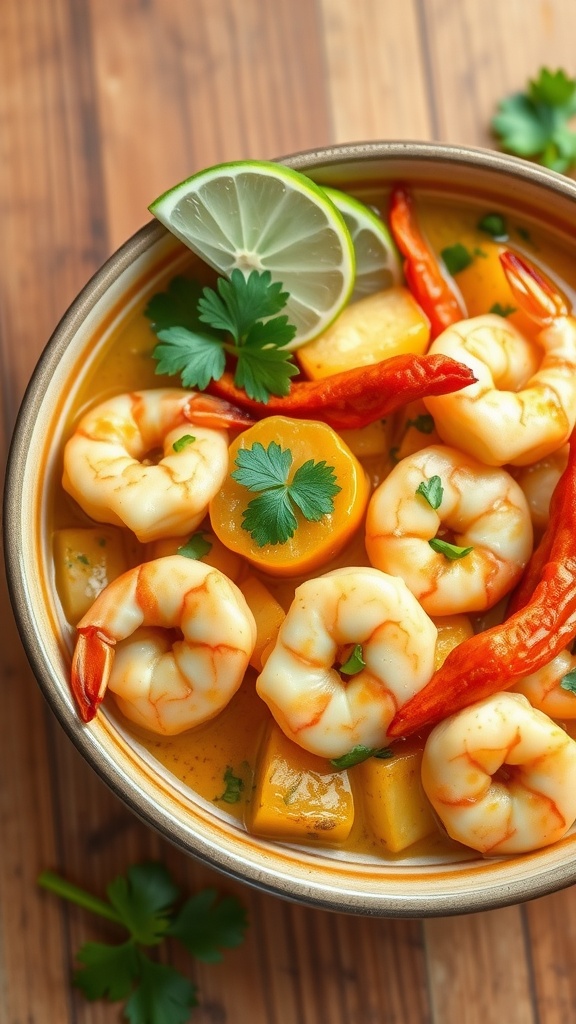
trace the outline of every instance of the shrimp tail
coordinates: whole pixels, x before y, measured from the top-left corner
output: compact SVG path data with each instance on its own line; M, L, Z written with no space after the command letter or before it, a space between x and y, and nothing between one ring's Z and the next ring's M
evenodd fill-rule
M543 326L552 323L555 319L569 315L569 308L564 298L543 274L527 260L514 252L507 250L500 254L500 261L512 292L523 312L538 324Z
M254 419L248 412L221 398L205 394L193 393L189 399L184 410L184 414L189 421L198 425L211 429L245 429L254 424Z
M106 692L114 657L114 648L115 640L108 636L99 627L87 626L80 629L73 657L71 672L71 688L79 709L82 720L87 723L94 718Z

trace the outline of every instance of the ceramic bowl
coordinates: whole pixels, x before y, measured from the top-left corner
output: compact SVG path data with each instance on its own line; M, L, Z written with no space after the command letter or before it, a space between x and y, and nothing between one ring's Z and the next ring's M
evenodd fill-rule
M107 711L87 727L80 722L68 688L72 638L65 628L53 583L48 515L52 493L61 469L61 448L69 413L84 376L99 357L116 326L175 273L190 254L155 221L142 228L106 262L77 297L52 336L34 372L19 415L9 461L5 508L6 553L10 588L22 640L39 683L51 707L72 740L107 784L137 815L186 852L224 872L271 893L321 908L369 915L418 917L484 910L537 897L576 881L576 833L551 847L519 857L487 859L474 855L464 858L407 857L392 863L340 852L280 844L251 836L239 823L187 789L149 757ZM500 205L531 214L567 240L576 233L576 185L570 180L523 161L490 152L441 145L391 142L341 146L293 155L281 161L325 184L356 188L371 183L401 181L411 185L482 197L491 207Z

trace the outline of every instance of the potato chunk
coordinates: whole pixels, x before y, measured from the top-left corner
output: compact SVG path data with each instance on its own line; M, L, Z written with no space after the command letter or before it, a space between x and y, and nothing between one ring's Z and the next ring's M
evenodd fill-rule
M431 807L421 785L420 774L423 750L409 743L396 749L392 758L386 759L370 758L357 766L353 771L363 793L366 820L376 837L382 841L390 852L398 853L437 830Z
M76 625L103 589L130 567L120 531L109 527L90 528L67 528L56 531L53 538L56 586L66 618L72 625Z
M305 373L310 379L318 379L359 366L372 364L393 356L405 353L424 354L429 341L430 327L428 319L408 290L402 287L394 287L368 296L348 306L327 330L298 350L298 358Z
M322 844L333 845L343 842L350 833L354 818L354 807L352 793L347 773L332 770L329 762L302 749L287 738L275 722L271 727L259 756L256 772L251 818L248 828L256 834L288 841L316 840Z

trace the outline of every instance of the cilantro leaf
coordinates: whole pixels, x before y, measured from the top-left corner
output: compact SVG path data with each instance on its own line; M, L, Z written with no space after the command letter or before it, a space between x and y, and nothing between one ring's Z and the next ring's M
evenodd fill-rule
M531 158L550 168L560 172L566 172L576 160L576 133L569 128L569 122L576 112L576 80L569 78L563 70L551 71L542 67L537 78L529 82L526 92L515 94L501 101L496 115L492 121L492 129L499 138L503 149L522 157Z
M107 892L109 900L133 938L142 945L154 945L161 941L168 927L170 912L179 892L163 865L156 863L146 863L129 868L126 875L120 876L108 885Z
M489 312L500 316L504 318L510 315L516 311L516 307L508 305L503 306L497 302L490 307Z
M429 505L435 510L439 508L442 502L443 496L443 488L440 476L434 475L428 480L420 483L416 490L416 494L423 496Z
M235 463L238 468L231 474L233 479L251 491L259 491L258 497L250 501L243 513L242 527L248 531L259 546L283 544L293 536L298 526L294 504L308 521L317 521L334 510L333 498L341 489L335 482L336 478L333 467L327 466L325 461L315 463L312 459L306 462L295 471L292 481L288 484L288 476L293 460L289 449L282 450L276 442L270 442L266 450L260 442L255 442L251 449L240 449Z
M153 329L157 333L168 328L180 326L194 332L199 331L200 323L197 310L197 305L203 289L198 282L179 276L170 281L166 292L157 294L152 297L144 311L144 315L151 320Z
M227 897L217 900L217 892L213 889L205 889L186 901L170 927L169 934L180 941L192 955L205 962L219 962L222 958L221 948L234 948L242 943L247 925L246 911L235 897Z
M393 751L389 748L371 748L358 744L345 754L337 758L330 759L330 764L338 770L348 769L372 757L383 759L387 759L393 756Z
M473 256L467 248L461 243L457 243L443 249L440 254L448 272L452 277L465 269L473 263Z
M278 282L272 284L270 271L259 272L254 269L247 277L236 267L230 274L230 279L219 278L217 284L217 292L209 288L205 288L198 303L199 317L201 321L216 329L228 331L233 337L237 345L243 341L256 322L274 315L284 307L288 298L288 293L282 291L282 284ZM286 340L291 341L296 332L296 328L291 328L292 333Z
M82 966L76 970L73 976L73 984L81 989L86 998L91 1001L102 998L117 1001L126 998L132 990L134 977L138 974L138 952L132 940L119 945L114 945L92 942L84 943L77 955L77 960Z
M570 692L576 695L576 669L569 672L561 679L560 684L561 688Z
M196 997L197 988L175 968L151 960L139 951L140 970L139 983L126 1003L125 1015L131 1024L186 1024L190 1019L190 1010L199 1004Z
M216 798L230 804L239 802L244 788L244 782L242 778L235 775L231 766L227 766L224 773L225 790L221 796Z
M339 671L346 675L356 675L366 667L366 663L363 658L363 652L361 644L356 644L351 653L344 663L340 665Z
M428 542L434 551L442 554L450 560L457 560L464 557L473 551L473 547L460 547L438 538L431 538Z
M333 500L334 496L341 491L341 487L336 484L336 476L333 467L327 465L325 460L316 463L311 458L296 470L289 488L289 495L308 521L319 521L323 516L331 513L334 509Z
M237 386L244 389L249 398L266 404L270 394L282 396L288 394L290 389L290 378L298 374L299 370L292 360L292 353L280 347L272 346L265 330L268 325L263 324L252 330L245 344L238 350L236 371L234 381ZM276 320L286 320L286 318L276 318ZM274 319L268 324L275 324Z
M201 559L204 555L209 553L212 548L212 543L205 538L203 531L199 531L191 536L187 542L178 549L177 553L185 557L193 559Z
M223 342L219 338L194 332L184 327L176 326L157 332L161 343L156 345L153 351L153 356L158 362L155 373L173 375L181 373L182 384L187 388L204 390L212 380L218 380L224 372L226 359Z
M496 240L505 241L508 237L508 231L505 218L502 214L495 212L491 212L484 215L479 221L477 225L478 229L489 235Z

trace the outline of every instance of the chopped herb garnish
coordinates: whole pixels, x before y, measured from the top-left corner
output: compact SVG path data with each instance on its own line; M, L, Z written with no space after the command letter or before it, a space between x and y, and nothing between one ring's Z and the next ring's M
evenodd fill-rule
M431 507L436 510L440 507L443 497L443 488L440 476L434 475L429 480L421 482L416 490L416 494L422 495Z
M479 247L475 247L473 250L473 255L480 258L488 258L488 253L484 250Z
M178 548L177 553L185 557L199 560L205 555L209 553L212 548L212 542L206 539L203 531L199 531L191 536L185 545Z
M242 792L244 788L244 782L242 778L234 775L233 770L230 766L227 766L223 779L225 786L224 793L215 799L232 804L240 801Z
M576 694L576 668L565 675L560 682L560 685L563 689Z
M90 561L88 557L84 554L77 554L76 559L80 562L85 565L88 566L90 565Z
M186 434L174 442L172 447L175 452L178 453L196 441L196 437L190 434Z
M571 120L576 113L576 79L571 79L563 70L551 71L542 67L536 79L530 80L526 91L517 93L505 99L499 104L498 112L492 121L492 129L500 140L503 149L518 156L533 159L546 166L561 173L568 171L576 160L576 134L569 126Z
M450 275L454 276L465 269L473 263L473 256L467 248L461 243L456 243L455 245L444 248L441 252L442 259Z
M254 400L266 403L271 394L282 396L289 393L290 378L299 372L286 346L295 336L296 328L288 322L287 316L275 316L285 305L289 296L278 282L272 283L270 272L253 270L248 277L235 267L228 278L218 278L216 289L205 287L200 293L197 285L182 278L174 279L166 293L154 296L145 311L160 342L153 351L158 374L180 375L184 387L204 390L212 380L219 380L225 369L227 355L236 360L234 382ZM185 301L189 295L190 310Z
M496 302L490 308L489 312L500 316L504 318L516 312L516 308L509 305L503 307L500 303Z
M431 538L428 542L434 551L442 554L450 560L456 560L462 558L473 551L473 547L460 547L445 541L438 538Z
M393 756L393 752L390 747L384 748L370 748L360 744L355 746L347 753L339 757L330 760L330 764L338 770L343 770L354 766L372 757L383 759L387 759Z
M482 217L477 225L478 229L489 235L494 239L503 241L508 238L508 231L505 218L501 213L491 212Z
M433 417L429 414L421 414L413 419L407 420L406 429L412 426L421 433L430 434L434 431L435 426Z
M342 489L337 485L333 467L327 466L325 461L319 462L309 460L297 468L289 484L288 477L293 461L290 449L283 449L275 442L270 442L266 450L260 442L255 442L251 449L241 449L238 453L235 464L239 468L231 474L234 479L249 490L260 492L257 498L253 499L244 510L242 528L248 531L258 546L283 544L293 536L298 526L294 505L299 510L306 520L315 522L334 511L333 497Z
M347 660L340 666L340 672L346 675L356 675L366 667L366 664L363 658L363 652L361 644L356 644Z
M177 939L190 954L207 963L221 961L223 948L234 948L242 943L247 924L245 911L235 897L219 899L214 889L202 890L184 902L178 909L175 905L181 893L162 864L148 863L134 866L110 883L107 889L108 900L103 900L48 871L42 873L38 880L39 885L57 895L93 912L124 929L128 936L122 943L114 944L87 941L76 954L79 965L72 982L91 1000L125 1001L124 1017L134 1024L187 1024L192 1008L198 1005L196 986L177 969L149 957L143 948L158 947L168 936Z

